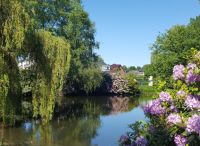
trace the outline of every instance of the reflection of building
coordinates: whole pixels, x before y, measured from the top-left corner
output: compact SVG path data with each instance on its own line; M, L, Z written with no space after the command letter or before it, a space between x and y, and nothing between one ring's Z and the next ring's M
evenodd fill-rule
M18 67L21 69L26 69L30 67L32 64L33 66L33 62L28 60L23 60L25 61L21 61L18 63Z
M124 98L120 97L114 96L116 97L110 97L109 100L110 113L113 114L117 113L122 112L128 111L129 108L128 107L129 97L122 97Z

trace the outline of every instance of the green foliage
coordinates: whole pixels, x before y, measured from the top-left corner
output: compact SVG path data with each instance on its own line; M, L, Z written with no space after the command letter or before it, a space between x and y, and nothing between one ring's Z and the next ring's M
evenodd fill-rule
M40 29L44 29L49 31L58 36L61 36L68 40L71 46L71 56L70 68L69 73L67 77L66 82L64 89L67 94L72 93L78 93L83 92L87 93L99 86L99 81L101 80L100 71L99 69L94 70L97 66L99 58L94 52L94 48L98 48L98 44L95 40L94 35L95 32L94 25L90 20L87 13L83 9L80 0L69 0L49 1L43 0L39 1L29 0L27 3L27 9L32 17L34 18L36 26L35 27ZM92 71L91 75L96 74L99 70L98 76L94 78L96 79L96 85L93 77L87 78L87 80L83 79L83 75L87 75L88 70ZM99 79L96 78L99 77Z
M88 93L92 93L98 86L99 88L102 82L103 78L103 77L101 73L100 69L96 68L90 68L83 70L83 72L81 73L82 79L81 77L82 85L83 87L81 88L80 86L80 89L88 94Z
M137 67L133 66L128 67L124 65L124 66L121 67L127 72L133 71L139 69L140 71L141 67Z
M42 30L40 30L40 31L36 33L36 40L37 42L36 47L33 47L35 53L33 57L35 62L36 73L36 77L35 88L33 88L33 95L34 117L36 117L40 116L44 122L45 123L52 119L52 117L54 110L56 99L57 98L62 95L61 92L63 88L64 81L69 69L70 59L70 46L67 41L63 38L56 37L54 36L49 32Z
M37 118L41 118L45 123L52 119L55 105L62 95L63 85L65 83L67 89L76 89L76 91L83 91L87 93L91 92L101 84L102 76L98 65L97 65L99 58L93 51L94 48L98 48L98 44L93 37L95 32L93 22L92 24L87 14L83 9L80 0L71 0L49 1L43 0L39 1L31 0L10 0L8 1L0 1L0 11L1 15L0 20L0 67L2 86L1 90L2 94L1 100L4 102L0 108L1 113L0 117L4 122L5 116L14 124L16 116L21 114L25 115L30 111L31 107L27 101L21 101L22 93L21 85L23 88L23 93L32 92L33 115ZM28 58L33 64L28 70L20 72L16 61L20 58L24 59ZM22 104L23 109L20 108ZM70 70L69 76L67 75Z
M145 78L149 78L149 76L152 76L153 70L152 66L149 64L147 64L142 67L142 68L144 72Z
M128 81L128 83L129 93L133 95L137 94L139 91L138 83L136 79L135 75L131 74L128 74L126 77L126 78Z
M17 0L10 0L8 1L0 1L0 7L1 7L0 11L1 15L0 20L0 58L1 66L0 71L2 74L1 79L2 77L5 83L3 88L4 91L6 87L8 89L7 94L4 94L1 100L3 101L2 106L3 104L1 111L3 111L0 116L3 120L4 124L12 125L15 123L15 119L16 115L19 115L21 110L21 89L19 79L19 72L16 60L17 55L24 52L24 50L23 46L25 41L26 33L28 29L29 23L29 19L28 15L25 11L21 3L21 1Z
M171 28L165 33L158 36L155 42L152 47L152 55L150 69L151 67L151 73L154 77L158 77L161 79L169 79L172 73L171 71L174 65L178 64L182 64L185 65L192 55L192 51L191 48L195 47L198 51L200 48L200 41L199 43L200 35L200 20L198 16L196 19L191 19L190 23L186 26L178 25Z
M7 115L6 110L8 107L6 99L8 94L9 83L8 76L7 76L3 74L3 76L1 73L0 80L0 118L2 118L4 125L7 121L6 120Z

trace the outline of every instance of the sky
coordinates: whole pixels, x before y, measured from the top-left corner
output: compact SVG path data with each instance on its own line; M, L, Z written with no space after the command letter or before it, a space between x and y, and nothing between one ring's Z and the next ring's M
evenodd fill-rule
M151 50L150 49L151 45L155 42L157 36L161 33L163 33L170 28L175 25L188 25L190 18L194 18L200 14L200 4L199 0L82 0L84 8L89 14L91 21L95 23L96 33L96 39L100 44L100 48L96 52L103 58L106 63L111 64L120 64L128 66L142 66L150 63Z

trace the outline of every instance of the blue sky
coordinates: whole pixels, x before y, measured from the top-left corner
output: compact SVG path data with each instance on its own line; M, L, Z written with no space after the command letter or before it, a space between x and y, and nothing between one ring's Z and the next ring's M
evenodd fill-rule
M111 64L115 63L130 66L142 66L146 64L150 63L150 56L151 54L150 47L156 39L159 33L163 33L164 32L171 27L178 24L184 25L188 23L190 19L200 15L200 2L197 0L82 0L85 9L89 14L90 19L95 23L96 29L96 39L100 44L100 48L97 52L103 58L106 63Z

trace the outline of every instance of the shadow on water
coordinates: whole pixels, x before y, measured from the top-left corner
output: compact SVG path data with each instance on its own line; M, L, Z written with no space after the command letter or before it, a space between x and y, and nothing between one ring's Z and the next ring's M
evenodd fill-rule
M145 119L144 115L140 107L141 104L145 104L148 99L137 98L131 99L127 97L113 97L72 97L68 98L61 104L62 106L56 105L55 119L47 125L43 126L40 122L36 121L30 122L25 122L21 127L1 129L0 132L0 137L3 141L4 145L21 146L37 145L44 146L42 145L55 146L106 146L113 146L117 145L117 139L120 133L124 133L127 129L124 127L136 120ZM108 139L108 135L111 137ZM114 127L116 124L117 128Z

